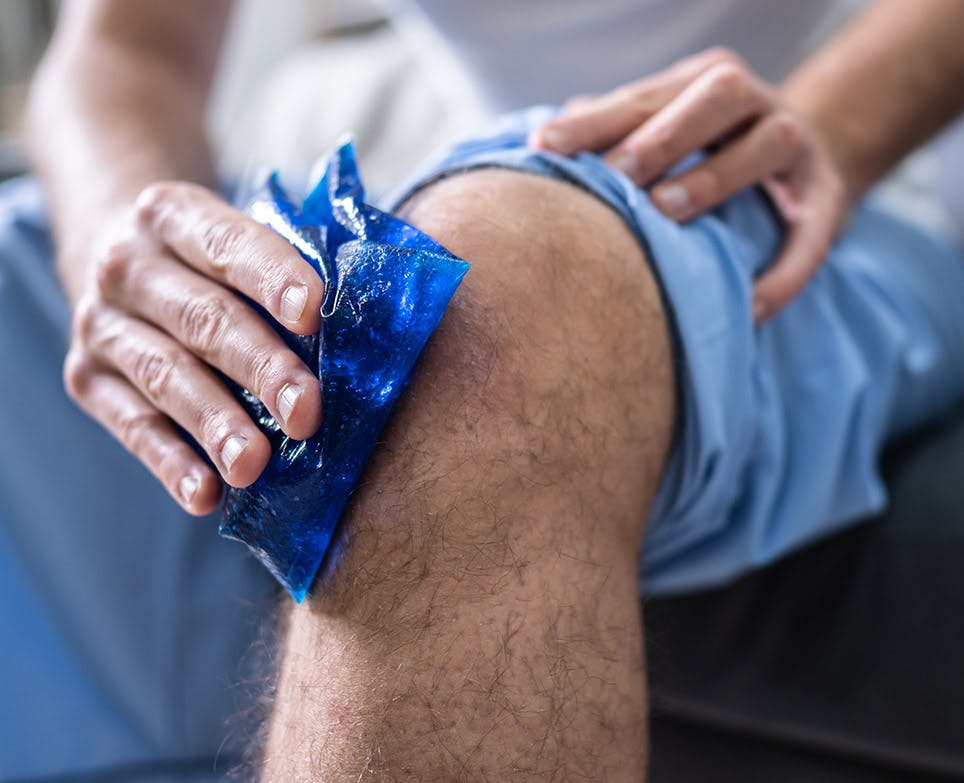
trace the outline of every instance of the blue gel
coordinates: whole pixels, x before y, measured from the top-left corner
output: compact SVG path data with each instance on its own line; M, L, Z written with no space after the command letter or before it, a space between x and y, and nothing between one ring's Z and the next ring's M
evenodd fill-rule
M351 142L345 142L333 153L323 177L299 208L289 198L273 175L248 209L251 215L286 238L317 271L326 285L320 333L302 337L275 326L287 343L319 378L322 390L323 422L317 434L304 442L287 438L264 405L248 391L234 385L235 394L270 441L273 455L258 481L244 489L229 488L224 501L221 535L243 541L299 603L304 599L321 564L355 485L399 395L409 381L417 360L469 266L409 224L366 204Z

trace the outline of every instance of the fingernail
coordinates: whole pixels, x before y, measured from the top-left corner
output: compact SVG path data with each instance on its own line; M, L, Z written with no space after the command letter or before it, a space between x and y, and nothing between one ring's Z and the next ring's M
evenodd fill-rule
M198 478L192 474L188 474L181 479L178 486L179 492L184 503L190 505L194 496L199 488L200 482Z
M301 387L290 383L284 386L279 393L277 400L277 405L283 424L286 424L302 392Z
M555 127L545 127L540 135L545 146L557 152L564 153L568 150L569 140L568 134L564 131Z
M244 436L238 435L233 435L226 440L221 450L221 459L227 471L230 471L233 465L246 447L248 442Z
M287 287L283 293L281 303L281 315L284 320L290 323L297 323L300 319L304 311L307 301L308 290L306 286L298 284Z
M623 151L616 154L613 160L613 166L623 172L632 179L638 182L641 173L639 164L635 156L629 152Z
M689 193L685 187L677 183L666 183L655 188L652 192L652 197L662 211L678 221L684 218L692 211L692 203Z

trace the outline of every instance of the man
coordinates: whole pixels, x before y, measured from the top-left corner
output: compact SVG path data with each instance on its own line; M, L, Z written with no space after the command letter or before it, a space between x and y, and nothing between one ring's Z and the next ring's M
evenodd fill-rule
M908 151L954 115L964 61L953 33L964 12L952 1L925 4L878 3L775 91L726 53L699 54L648 80L573 105L558 118L531 112L448 158L408 189L399 213L474 264L398 409L342 527L344 560L321 575L307 604L291 611L262 768L266 779L396 778L433 779L640 779L644 776L646 699L637 600L641 540L643 581L652 589L679 590L727 579L881 504L873 463L883 440L948 408L964 390L961 324L953 305L964 290L960 265L949 249L886 217L861 218L808 287L849 204ZM317 383L236 294L253 297L281 324L302 334L317 330L322 285L287 244L195 183L215 184L200 121L228 5L102 3L71 9L34 92L35 154L51 200L61 277L76 314L65 374L69 392L149 468L188 512L212 511L224 481L242 487L255 479L267 459L267 442L218 381L217 368L256 393L292 437L308 437L322 417ZM640 189L670 171L651 197L669 216L687 221L751 185L763 183L789 229L778 258L776 225L759 193L751 192L683 229L658 212ZM189 449L174 424L189 431L208 453L217 473ZM673 167L704 148L709 156L681 173ZM871 77L884 82L879 94L866 90ZM608 155L562 158L589 149Z

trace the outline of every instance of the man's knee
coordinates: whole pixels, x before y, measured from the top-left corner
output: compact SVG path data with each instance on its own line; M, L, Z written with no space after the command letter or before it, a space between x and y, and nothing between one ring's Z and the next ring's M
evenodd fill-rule
M418 194L402 209L402 215L472 263L390 424L370 466L349 525L356 540L372 542L363 560L367 576L420 579L426 562L443 569L450 554L453 566L470 551L491 564L494 578L512 567L511 557L556 556L560 537L575 542L578 557L607 548L634 568L634 554L672 431L674 411L672 361L659 292L638 243L616 214L592 196L569 185L526 174L491 169L445 180ZM518 511L493 511L500 499L520 497ZM525 503L543 509L536 519L523 519ZM605 511L596 499L607 498Z
M421 191L402 207L401 215L473 264L424 360L430 366L437 363L465 400L530 409L535 403L567 400L579 409L598 388L629 398L660 397L668 419L672 419L672 367L666 321L658 288L637 240L615 212L594 196L572 185L534 175L490 168L445 179ZM643 424L631 415L623 424L628 428Z
M615 211L591 194L571 184L528 173L499 169L483 169L444 179L418 192L400 208L400 215L473 264L462 290L498 308L517 325L541 325L539 320L550 312L580 300L583 317L590 317L610 303L629 299L640 316L663 321L658 292L637 240ZM557 335L566 331L568 324L580 321L575 312L566 321L548 326Z

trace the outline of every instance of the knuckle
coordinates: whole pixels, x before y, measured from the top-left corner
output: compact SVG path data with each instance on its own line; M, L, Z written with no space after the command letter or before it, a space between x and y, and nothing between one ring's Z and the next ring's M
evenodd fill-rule
M278 387L289 381L296 379L303 379L307 377L309 382L316 380L308 372L306 367L297 356L289 351L285 351L278 354L275 360L275 370L272 377Z
M158 475L163 479L169 477L177 477L183 475L184 465L190 460L190 456L187 451L188 447L184 443L180 443L175 446L165 449L161 455L156 467Z
M153 348L144 351L136 356L132 370L134 383L145 392L150 399L157 401L161 399L166 395L176 371L176 359L163 351Z
M740 64L729 62L725 62L711 68L709 78L709 91L712 98L723 101L743 103L751 99L753 92L752 78L747 70Z
M206 296L187 299L180 305L179 320L181 333L187 345L207 358L215 352L221 340L225 323L229 323L231 307L219 293Z
M72 322L72 340L82 343L89 342L94 331L102 306L98 300L90 296L81 298L76 306Z
M283 359L276 358L273 354L263 354L259 353L252 357L250 372L250 377L252 385L251 391L260 399L264 397L275 378L281 376L279 364Z
M618 101L627 105L632 115L640 120L652 113L655 108L653 91L649 80L640 80L617 89L616 96Z
M795 155L804 151L807 146L805 130L801 122L795 117L787 112L779 112L771 119L773 130L781 145Z
M119 417L116 424L116 434L121 443L131 452L138 455L143 453L146 439L152 431L162 425L163 417L157 410L140 410L135 412L124 414Z
M66 356L63 368L63 382L66 390L71 399L78 401L86 397L92 373L90 363L77 351L71 349Z
M212 456L217 454L230 434L246 432L247 428L239 422L235 422L228 412L215 405L207 405L199 411L197 422L197 433L199 442Z
M257 267L255 271L257 279L256 284L260 303L270 308L270 304L279 301L283 291L288 284L295 282L305 284L308 280L289 280L285 270L268 258L266 258ZM312 286L309 284L309 293Z
M231 259L238 255L247 240L247 230L243 225L237 222L217 221L213 220L206 223L202 229L200 239L202 248L211 266L217 269L227 266Z
M249 372L252 385L251 390L259 399L264 400L269 393L280 389L284 383L293 379L304 377L306 370L302 362L290 351L281 352L258 355L252 359Z
M110 243L99 255L95 262L95 270L97 286L102 293L109 294L117 291L123 284L133 261L135 252L132 243L127 240L119 240Z
M135 216L141 222L150 224L156 220L160 214L176 201L182 187L178 182L163 181L150 184L141 190L135 201Z

